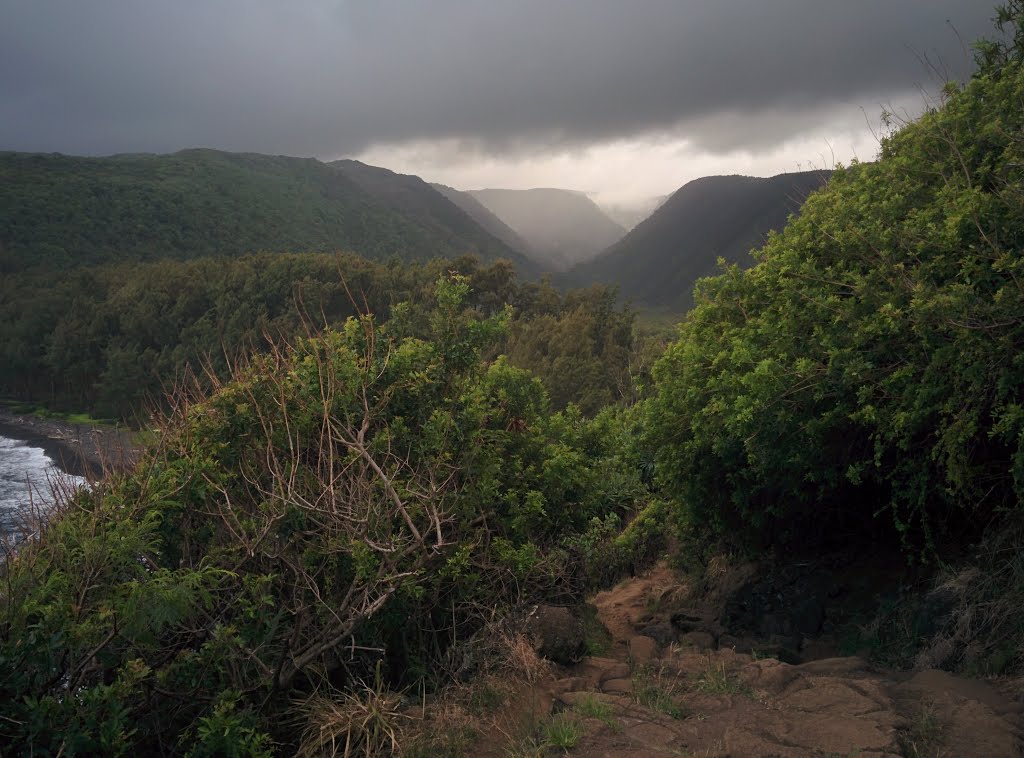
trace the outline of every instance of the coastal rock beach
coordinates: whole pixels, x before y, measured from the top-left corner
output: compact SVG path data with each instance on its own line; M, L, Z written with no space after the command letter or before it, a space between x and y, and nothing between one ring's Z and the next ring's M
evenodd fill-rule
M41 448L57 467L69 474L90 479L100 478L104 470L131 465L138 455L138 446L130 432L121 429L74 423L14 412L0 407L0 436L24 441L34 447Z

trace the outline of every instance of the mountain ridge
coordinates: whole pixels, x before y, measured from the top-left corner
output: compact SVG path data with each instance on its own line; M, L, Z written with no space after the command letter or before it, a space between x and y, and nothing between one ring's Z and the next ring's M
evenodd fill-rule
M236 256L255 251L296 252L346 250L376 261L394 257L408 261L475 253L485 260L509 258L526 272L533 268L526 257L489 234L468 215L419 178L408 178L374 167L332 166L316 159L227 152L198 147L167 154L130 153L101 157L0 151L0 205L9 210L0 221L0 271L42 267L64 268L124 261Z
M466 191L510 228L527 243L535 261L547 269L564 270L581 261L589 259L624 235L627 231L613 220L584 192L554 188L536 188L521 190L488 188Z
M506 255L512 253L525 255L525 251L512 244L515 240L506 241L492 231L471 213L434 185L416 175L399 173L387 168L375 166L354 159L343 159L326 163L341 172L384 206L413 218L419 223L442 235L454 229L460 231L459 238L475 242L481 249ZM499 248L496 243L503 245L504 249Z
M677 190L648 218L593 259L572 268L563 276L564 282L579 286L596 282L618 284L621 295L643 305L679 311L686 310L692 303L692 288L697 279L716 273L718 257L746 266L753 263L749 251L762 245L769 231L782 229L790 215L798 210L807 195L824 184L831 171L806 171L764 178L735 175L701 177L685 184Z
M471 194L440 183L431 183L432 187L468 213L475 221L492 235L519 252L530 255L531 251L529 244L517 233Z

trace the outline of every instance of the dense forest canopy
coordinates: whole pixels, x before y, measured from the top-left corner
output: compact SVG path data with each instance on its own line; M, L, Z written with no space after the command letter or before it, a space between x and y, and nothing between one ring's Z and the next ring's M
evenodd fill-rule
M486 259L509 258L528 268L525 258L486 232L466 214L422 181L406 191L403 202L384 201L379 193L370 193L344 170L310 159L195 149L168 155L135 154L93 158L46 154L0 152L0 255L0 271L10 272L37 267L48 270L95 264L231 256L262 251L348 251L376 260L418 261L474 253ZM392 182L404 186L404 178L380 169Z
M546 282L520 281L510 262L483 264L473 257L419 263L376 263L351 255L265 253L228 259L204 259L80 267L66 272L32 271L5 277L0 282L0 328L7 337L0 346L0 393L60 409L88 410L102 417L130 419L156 404L179 382L211 372L225 377L232 362L253 350L264 351L274 344L328 325L337 326L358 312L370 312L380 320L389 319L393 304L407 301L416 314L405 316L423 325L433 283L442 272L456 271L468 276L473 289L470 303L482 316L491 316L507 304L513 306L513 322L491 354L507 353L515 364L536 372L545 382L558 409L573 401L589 413L633 394L631 375L650 370L637 363L638 351L649 350L656 338L636 339L633 313L615 304L614 290L599 287L562 294Z

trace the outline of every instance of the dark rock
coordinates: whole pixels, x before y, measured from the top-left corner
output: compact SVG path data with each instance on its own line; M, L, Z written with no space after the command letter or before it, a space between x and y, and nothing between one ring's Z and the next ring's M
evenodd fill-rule
M789 615L782 613L771 612L761 615L758 626L758 631L760 635L768 637L780 635L789 635L792 629L792 620Z
M683 633L701 630L705 624L704 619L694 611L689 611L683 610L672 614L670 619L671 625Z
M646 626L640 629L640 633L655 640L660 647L668 647L677 640L677 632L673 625L666 623L659 623Z
M534 644L534 648L539 655L560 665L570 665L580 660L583 655L585 644L583 623L566 608L546 605L539 605L528 614L525 624L526 632Z
M764 638L820 635L827 620L828 599L838 597L844 590L830 573L814 566L796 564L771 571L756 577L738 590L727 601L723 616L723 622L726 629L735 636L745 636L752 633Z
M820 596L815 595L804 599L793 610L791 615L794 626L798 632L808 635L815 635L820 631L825 617L825 606L823 600Z
M742 638L735 636L726 634L719 637L718 643L719 649L733 649L736 653L750 654L756 646L754 642L747 638Z
M621 678L630 676L630 671L628 665L620 661L612 659L597 657L588 657L576 667L575 673L587 682L587 687L581 687L580 689L597 687L604 680Z
M764 647L765 652L770 652L771 658L776 658L783 663L792 664L796 665L804 662L803 658L800 654L800 646L802 641L800 637L772 637L765 649Z
M686 633L680 639L681 643L692 647L698 650L711 650L716 648L714 635L708 632L700 631Z

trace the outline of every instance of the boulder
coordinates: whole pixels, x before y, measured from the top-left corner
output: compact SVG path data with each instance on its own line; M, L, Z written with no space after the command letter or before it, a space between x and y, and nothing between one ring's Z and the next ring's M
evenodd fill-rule
M698 650L711 650L716 649L716 642L714 636L708 632L697 631L687 633L680 638L680 643L694 648Z
M605 681L602 685L602 691L611 694L630 694L632 691L632 682L631 678L620 678Z
M644 665L650 662L656 655L658 651L658 646L656 641L648 636L638 635L629 639L628 644L628 651L630 660L636 665Z
M585 646L584 627L582 621L571 613L567 608L540 604L530 611L525 620L525 627L527 635L531 640L537 653L543 658L562 665L570 665L582 659Z

